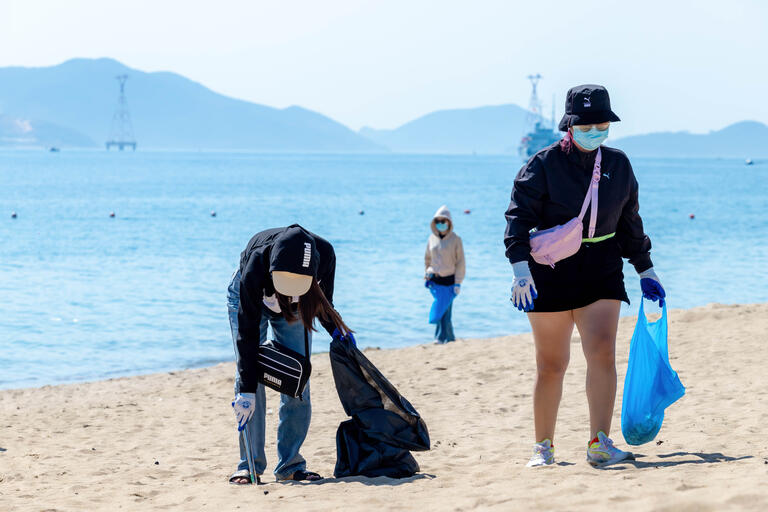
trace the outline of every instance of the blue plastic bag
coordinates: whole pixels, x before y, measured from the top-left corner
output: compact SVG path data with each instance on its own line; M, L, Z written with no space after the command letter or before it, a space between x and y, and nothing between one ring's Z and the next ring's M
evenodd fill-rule
M665 409L684 395L685 390L676 373L671 367L669 362L667 340L667 314L666 303L662 310L662 317L655 322L649 323L644 313L643 300L641 297L637 323L631 342L628 366L624 384L621 420L622 434L629 445L641 445L654 439L662 425Z
M434 324L438 323L445 313L455 297L454 286L452 285L438 285L431 281L427 281L425 284L430 291L434 298L434 300L429 313L429 323Z

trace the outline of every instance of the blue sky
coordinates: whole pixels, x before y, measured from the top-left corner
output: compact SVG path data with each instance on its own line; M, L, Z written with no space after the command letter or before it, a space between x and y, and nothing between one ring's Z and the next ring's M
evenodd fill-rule
M224 94L280 108L296 104L324 113L356 129L364 125L387 129L436 109L508 103L527 105L530 88L525 76L535 71L545 76L540 86L546 112L554 94L559 117L567 87L586 82L606 84L622 122L611 130L616 135L672 130L709 131L746 118L768 123L768 67L768 2L756 0L707 1L647 1L639 2L576 0L503 1L399 0L374 1L334 0L247 1L139 0L128 2L80 0L55 1L0 0L0 65L49 66L74 57L111 57L145 71L164 70L178 72Z

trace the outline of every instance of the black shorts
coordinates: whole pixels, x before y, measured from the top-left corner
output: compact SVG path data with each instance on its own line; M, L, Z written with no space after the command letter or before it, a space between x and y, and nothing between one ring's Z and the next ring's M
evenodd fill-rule
M576 254L556 263L554 269L549 266L536 263L529 256L529 265L538 296L534 301L534 312L548 312L567 311L583 307L602 299L614 299L630 303L625 289L622 270L623 266L620 247L614 238L596 243L584 243Z

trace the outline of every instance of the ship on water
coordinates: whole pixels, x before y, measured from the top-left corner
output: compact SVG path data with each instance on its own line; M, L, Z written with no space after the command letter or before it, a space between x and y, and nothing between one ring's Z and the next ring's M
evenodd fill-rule
M553 111L551 121L543 117L541 103L538 97L537 90L538 83L542 78L540 74L527 76L532 85L532 92L529 104L528 113L526 117L525 132L521 139L518 149L518 153L523 160L527 160L540 150L552 144L560 139L560 134L555 131L554 100L553 103Z

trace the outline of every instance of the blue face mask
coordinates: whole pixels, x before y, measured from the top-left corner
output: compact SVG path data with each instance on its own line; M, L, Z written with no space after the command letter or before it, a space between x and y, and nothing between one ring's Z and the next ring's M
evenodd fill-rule
M572 131L572 136L574 140L578 145L587 150L590 151L597 149L608 137L609 129L602 131L598 130L594 125L590 130L584 132L575 127Z
M448 224L446 223L436 223L436 227L438 231L443 232L445 232L448 228Z

